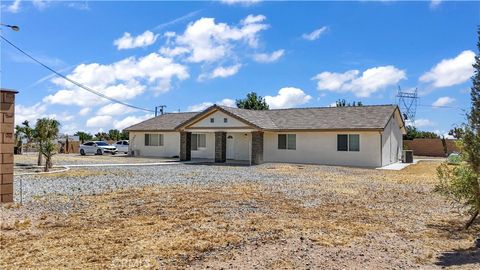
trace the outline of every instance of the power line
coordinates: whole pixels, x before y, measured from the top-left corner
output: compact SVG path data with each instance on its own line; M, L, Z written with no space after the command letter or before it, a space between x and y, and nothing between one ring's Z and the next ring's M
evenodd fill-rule
M91 88L73 80L56 71L45 64L41 62L20 48L15 45L7 39L1 35L0 34L0 38L1 38L10 45L35 62L52 72L58 76L83 89L103 98L122 105L139 110L147 111L150 112L154 112L154 110L152 110L144 108L129 104L113 98L107 96L99 92L94 90Z
M417 106L424 107L441 108L458 109L464 110L468 108L463 107L451 106L440 105L442 106L430 105L425 105L421 104Z

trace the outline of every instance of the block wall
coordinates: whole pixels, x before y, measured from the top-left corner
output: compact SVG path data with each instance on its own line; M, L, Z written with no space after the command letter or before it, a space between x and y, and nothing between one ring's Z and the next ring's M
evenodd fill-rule
M13 202L13 168L14 158L13 154L14 146L14 112L15 94L18 93L14 91L1 89L0 92L0 203Z

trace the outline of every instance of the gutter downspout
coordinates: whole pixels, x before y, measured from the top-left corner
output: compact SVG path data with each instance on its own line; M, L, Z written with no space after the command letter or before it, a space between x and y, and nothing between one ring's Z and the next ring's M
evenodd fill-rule
M380 167L384 166L383 165L383 146L382 148L383 137L382 132L379 132L380 138Z

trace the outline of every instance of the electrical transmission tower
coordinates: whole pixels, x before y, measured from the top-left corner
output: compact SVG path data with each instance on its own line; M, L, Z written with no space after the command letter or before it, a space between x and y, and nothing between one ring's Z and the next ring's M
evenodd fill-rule
M412 91L402 91L399 85L398 90L398 92L396 96L396 101L398 106L399 106L404 118L404 120L409 124L407 125L415 126L415 119L418 102L419 97L418 96L418 89L416 88Z

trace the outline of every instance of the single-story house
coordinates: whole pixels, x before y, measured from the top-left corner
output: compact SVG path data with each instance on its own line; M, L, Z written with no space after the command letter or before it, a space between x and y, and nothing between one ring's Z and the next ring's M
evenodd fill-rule
M382 105L351 107L335 107L252 110L213 105L201 112L167 113L126 128L130 135L130 150L141 156L149 156L168 157L179 156L183 162L196 158L212 159L216 162L225 162L229 160L238 160L258 164L266 162L281 162L373 167L384 166L398 161L402 154L402 135L406 133L405 124L397 105Z

